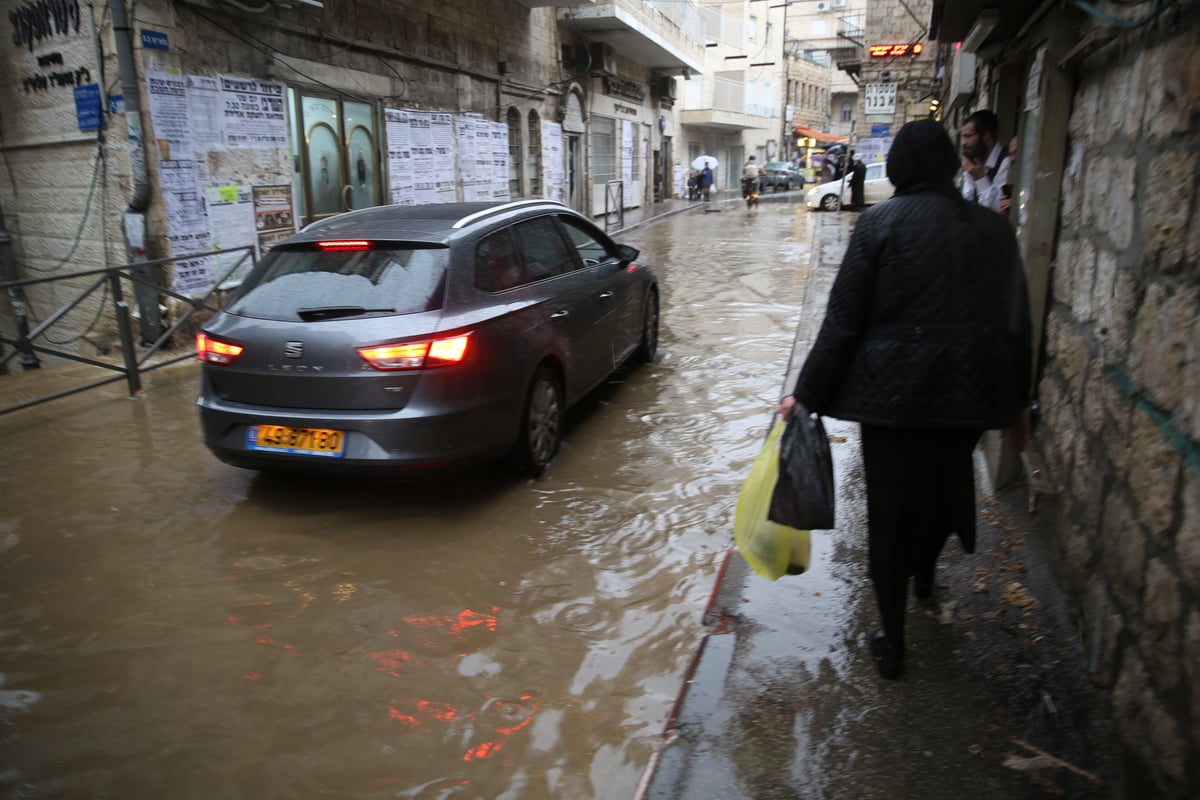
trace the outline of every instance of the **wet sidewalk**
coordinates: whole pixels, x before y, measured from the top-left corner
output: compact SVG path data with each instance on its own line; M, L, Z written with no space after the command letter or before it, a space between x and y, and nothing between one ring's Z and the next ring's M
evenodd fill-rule
M813 532L813 561L808 573L771 582L752 573L731 543L703 617L705 632L664 733L664 744L642 777L636 800L848 800L1079 798L1126 798L1106 716L1089 683L1088 670L1038 528L1054 497L1031 495L1022 483L996 491L980 469L978 551L968 556L953 538L940 559L933 602L909 601L907 672L898 682L881 680L867 647L879 620L866 570L866 507L857 426L828 418L838 490L837 529ZM812 260L804 281L804 302L782 395L790 387L822 320L827 294L847 244L853 218L846 212L818 217Z

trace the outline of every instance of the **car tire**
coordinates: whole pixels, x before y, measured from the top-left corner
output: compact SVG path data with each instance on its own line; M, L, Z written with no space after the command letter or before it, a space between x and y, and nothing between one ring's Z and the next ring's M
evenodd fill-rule
M564 419L562 382L550 367L542 366L535 373L526 394L517 441L513 453L514 466L522 473L535 478L542 475L557 453L560 446Z
M838 211L840 208L840 200L837 195L831 194L827 194L822 197L820 203L820 209L827 211Z
M652 289L647 293L643 314L641 338L634 357L640 362L645 363L652 362L657 355L659 335L659 309L658 294L656 290Z

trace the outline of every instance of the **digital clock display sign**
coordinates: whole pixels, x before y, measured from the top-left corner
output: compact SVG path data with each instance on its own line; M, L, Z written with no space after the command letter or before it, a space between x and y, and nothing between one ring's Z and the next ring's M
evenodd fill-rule
M897 44L888 44L868 45L868 52L872 58L901 56L910 55L919 55L923 49L923 45L920 43L908 44L910 43L899 43Z

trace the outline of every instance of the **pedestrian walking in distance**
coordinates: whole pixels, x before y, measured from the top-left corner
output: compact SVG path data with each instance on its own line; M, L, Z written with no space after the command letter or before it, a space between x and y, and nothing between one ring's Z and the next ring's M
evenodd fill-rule
M850 151L851 160L850 175L851 201L851 210L860 211L865 207L865 197L864 193L866 169L861 157Z
M956 533L965 551L974 553L976 521L973 451L984 430L1011 428L1014 440L1030 398L1032 361L1030 315L1025 277L1013 229L1001 215L963 198L952 183L959 164L954 144L938 122L926 120L907 123L897 135L886 161L896 196L861 213L829 296L825 318L792 392L778 408L788 418L799 401L811 412L860 423L868 506L868 567L883 626L869 646L883 678L899 678L904 670L904 625L909 577L919 600L932 597L937 557L951 534Z

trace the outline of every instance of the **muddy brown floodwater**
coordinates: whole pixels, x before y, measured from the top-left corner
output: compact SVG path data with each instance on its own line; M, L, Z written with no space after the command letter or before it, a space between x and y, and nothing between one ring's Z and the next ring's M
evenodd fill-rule
M731 536L735 497L779 395L799 312L799 275L808 265L811 214L786 201L748 212L731 202L720 213L688 212L624 236L659 273L663 294L661 350L657 362L619 374L572 414L563 451L541 481L525 481L487 471L415 485L274 479L220 464L202 447L194 410L198 368L191 362L150 374L144 400L126 399L122 383L0 417L0 723L0 794L10 797L234 798L629 798L655 749L703 630L700 619Z

